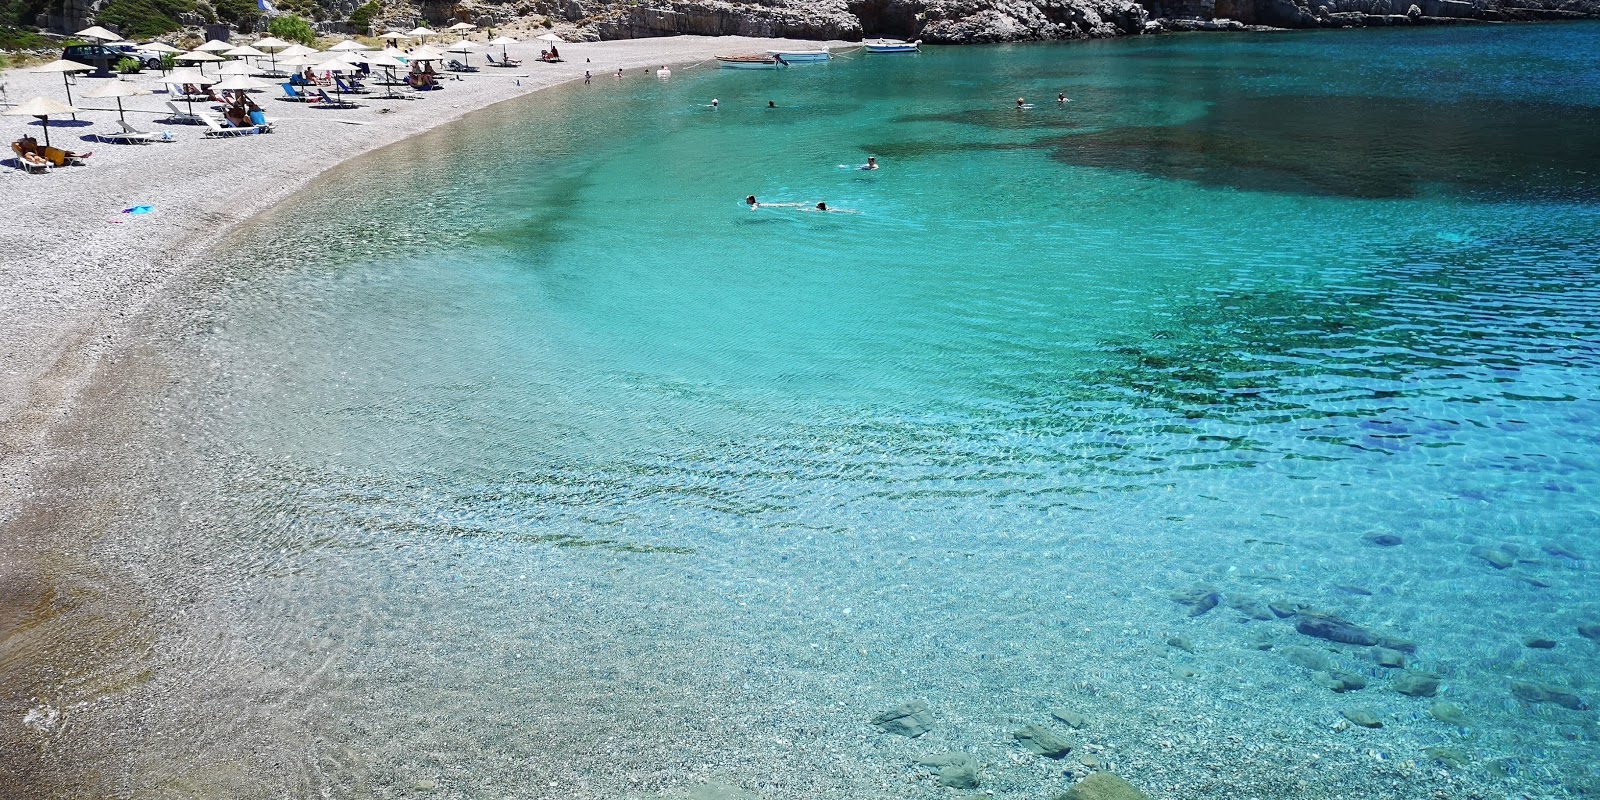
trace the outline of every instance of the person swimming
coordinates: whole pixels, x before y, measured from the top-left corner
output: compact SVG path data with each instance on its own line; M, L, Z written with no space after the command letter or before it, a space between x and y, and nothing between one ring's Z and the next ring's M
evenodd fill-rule
M768 101L768 106L766 106L770 109L775 109L776 107L775 102L771 100Z
M825 202L818 202L815 207L815 210L825 212L829 210Z
M744 202L752 209L758 208L759 206L756 196L750 195L746 197Z
M1070 101L1065 97L1064 93L1058 93L1057 100L1058 104L1064 104Z
M711 108L715 109L719 108L719 101L717 98L713 98L710 105Z
M867 163L859 167L860 170L865 170L867 171L880 169L874 157L869 156Z

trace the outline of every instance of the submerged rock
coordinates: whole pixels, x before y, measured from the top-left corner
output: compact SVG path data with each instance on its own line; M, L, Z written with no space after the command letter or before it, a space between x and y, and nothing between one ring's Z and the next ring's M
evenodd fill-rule
M1252 619L1264 621L1269 621L1277 618L1268 605L1259 599L1247 596L1237 596L1228 598L1227 603L1229 607Z
M1040 726L1030 724L1012 733L1011 736L1030 751L1038 755L1054 759L1060 759L1069 753L1073 747L1071 743L1049 730Z
M1052 717L1072 728L1077 729L1082 729L1088 726L1089 722L1085 716L1065 708L1052 708L1049 713Z
M1470 765L1471 761L1469 757L1461 751L1448 747L1436 746L1434 747L1425 747L1422 752L1430 758L1452 767L1464 767Z
M1524 640L1524 645L1529 648L1534 649L1553 649L1557 646L1557 642L1552 639L1541 637L1531 637Z
M1401 545L1403 541L1401 537L1391 534L1383 534L1376 533L1363 536L1363 541L1375 546L1384 547L1393 547Z
M1296 616L1296 630L1304 635L1345 644L1364 646L1379 646L1402 652L1415 652L1415 644L1405 640L1384 636L1331 614L1306 610L1302 610Z
M1366 678L1358 674L1340 671L1318 673L1317 679L1319 683L1337 693L1342 693L1364 689L1367 685Z
M1468 724L1468 720L1465 713L1461 707L1453 703L1440 701L1433 704L1430 708L1430 713L1435 719L1448 724L1460 726Z
M1397 675L1390 681L1390 688L1399 693L1415 697L1432 697L1436 695L1441 682L1440 676L1428 672L1408 670Z
M1523 701L1533 703L1549 703L1573 710L1585 710L1588 706L1579 696L1562 688L1537 683L1516 681L1512 683L1511 691L1514 696Z
M1333 661L1326 651L1308 647L1291 646L1282 648L1280 652L1292 663L1312 671L1320 672L1332 670Z
M1542 546L1542 550L1549 555L1576 561L1581 561L1582 557L1576 553L1559 545L1551 543L1547 543Z
M1148 796L1121 778L1106 772L1097 772L1091 774L1059 796L1054 800L1151 800Z
M1166 644L1177 649L1182 650L1191 654L1195 652L1195 648L1192 642L1181 636L1171 636L1166 639Z
M1371 729L1383 728L1383 724L1379 718L1369 711L1358 709L1349 709L1341 712L1342 717L1352 723L1359 726Z
M918 761L921 766L936 768L939 785L950 788L965 789L975 789L979 787L978 763L970 754L958 752L950 752L927 757Z
M871 723L881 731L914 738L924 734L931 730L934 721L926 703L919 701L912 701L871 717Z
M1515 564L1515 558L1504 550L1487 548L1479 546L1471 549L1468 553L1488 563L1496 569L1507 569Z
M1600 624L1593 624L1589 625L1579 625L1576 630L1579 635L1592 640L1600 641Z
M1384 668L1404 668L1406 665L1406 659L1404 654L1396 650L1382 647L1377 647L1373 653L1375 662Z
M1177 592L1170 596L1173 601L1189 607L1189 617L1197 617L1207 613L1221 604L1222 596L1219 592L1205 588L1200 588L1183 592Z

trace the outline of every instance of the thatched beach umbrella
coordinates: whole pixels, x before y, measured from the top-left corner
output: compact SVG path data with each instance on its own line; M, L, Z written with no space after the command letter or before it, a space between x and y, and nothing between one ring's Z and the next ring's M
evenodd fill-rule
M267 53L249 45L242 45L222 52L221 55L231 58L259 58L268 57Z
M370 68L384 70L386 74L386 80L382 82L386 87L387 94L379 96L385 99L396 99L404 97L395 91L394 86L403 83L395 76L395 70L405 68L405 63L381 53L367 56L367 62Z
M211 88L221 91L258 91L270 88L271 84L246 75L234 75L216 84Z
M252 43L252 46L271 55L271 71L278 72L277 53L291 46L290 42L274 37L267 37Z
M502 61L509 60L505 48L505 46L519 41L514 38L506 36L501 36L487 42L490 45L499 45L502 49Z
M163 78L162 82L170 87L175 86L181 88L186 84L193 84L199 86L204 86L216 83L218 79L210 77L191 69L179 69L171 72ZM193 115L192 97L184 91L184 98L190 114Z
M77 72L92 71L94 67L72 61L62 60L57 60L31 70L36 73L44 73L57 72L62 74L67 101L70 106L72 101L70 89L71 85L70 75Z
M446 52L461 54L463 59L463 67L470 68L470 53L478 49L479 45L470 41L463 40L451 46Z
M299 44L293 44L279 51L279 55L289 58L300 56L309 56L313 54L322 52L314 48Z
M159 41L152 41L152 42L139 46L144 50L156 52L162 54L162 68L164 74L166 71L166 55L175 55L184 52L180 49Z
M535 38L540 41L552 44L565 43L564 39L558 35L552 32L541 35Z
M2 112L6 115L17 116L33 116L43 120L45 143L46 147L50 146L48 131L49 117L65 114L73 114L78 109L44 97L37 97Z
M94 26L78 31L73 35L102 42L109 42L122 40L122 36L99 26Z
M199 65L199 71L203 74L204 63L211 62L224 61L224 58L209 52L197 50L175 56L176 61L182 63L194 63Z
M417 38L425 41L426 37L431 36L439 36L437 32L422 26L420 26L408 32L411 37Z
M468 32L476 29L478 27L474 24L469 22L460 22L448 27L446 31L456 33L463 41L469 35Z
M242 75L251 75L255 70L253 67L243 61L228 61L218 68L218 74L223 76Z
M231 49L235 46L230 43L213 39L195 48L196 51L217 53L221 53Z
M151 91L135 84L123 80L119 78L107 82L85 93L83 97L92 98L115 98L120 121L125 122L124 110L121 101L123 97L150 95Z
M408 60L413 62L422 61L439 61L445 59L445 54L437 49L424 45L413 50L408 56Z
M351 52L372 50L373 48L355 40L346 39L326 49L330 52Z

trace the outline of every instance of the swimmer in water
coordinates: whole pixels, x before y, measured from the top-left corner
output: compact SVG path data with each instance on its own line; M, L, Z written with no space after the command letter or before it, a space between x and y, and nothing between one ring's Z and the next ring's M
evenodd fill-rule
M867 171L880 169L876 161L875 157L869 157L867 163L858 168L861 170L867 170Z
M710 105L711 108L715 109L719 108L719 100L714 97Z
M1016 101L1016 108L1019 110L1023 110L1026 106L1025 99L1022 97L1018 97Z
M755 195L750 195L746 197L744 202L753 210L760 206Z
M818 202L814 208L818 211L825 212L829 210L825 202Z
M774 101L769 100L768 104L768 108L771 109L775 109L776 107Z
M1058 104L1065 104L1068 100L1063 93L1058 93L1057 100Z
M623 69L618 67L615 77L619 80L623 78Z

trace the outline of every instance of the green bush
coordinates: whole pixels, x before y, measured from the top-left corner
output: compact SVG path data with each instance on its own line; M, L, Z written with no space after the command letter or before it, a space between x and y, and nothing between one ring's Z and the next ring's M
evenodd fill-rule
M176 54L172 53L162 53L160 57L161 69L165 71L171 71L177 68Z
M125 56L117 61L114 68L116 72L123 74L129 74L138 73L141 69L142 65L137 59Z
M0 0L0 36L4 35L9 26L33 26L38 15L44 12L49 4L49 0Z
M358 7L351 15L348 21L349 26L358 33L364 33L368 31L374 18L382 11L381 7L377 0L371 0Z
M221 20L234 24L258 18L260 14L257 2L253 0L212 0L212 4L216 14Z
M0 49L9 51L54 49L58 46L54 41L35 33L0 23Z
M284 40L309 45L315 42L316 35L309 22L295 14L288 14L271 19L268 29L269 34Z
M180 14L194 11L195 0L111 0L99 10L96 20L97 24L111 27L129 39L145 39L175 30L183 26L174 18Z

